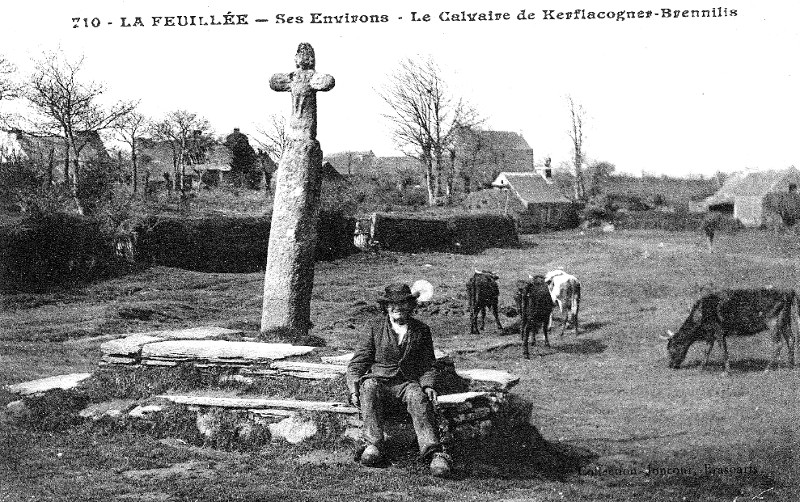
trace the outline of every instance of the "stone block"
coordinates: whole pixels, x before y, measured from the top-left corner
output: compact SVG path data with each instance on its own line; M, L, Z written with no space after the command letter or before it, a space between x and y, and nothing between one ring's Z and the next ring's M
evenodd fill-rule
M132 418L146 418L154 415L163 411L164 407L160 405L140 405L128 412L128 416Z
M317 425L311 419L295 415L287 418L277 423L268 425L268 427L273 439L281 439L293 444L298 444L316 435L318 431Z

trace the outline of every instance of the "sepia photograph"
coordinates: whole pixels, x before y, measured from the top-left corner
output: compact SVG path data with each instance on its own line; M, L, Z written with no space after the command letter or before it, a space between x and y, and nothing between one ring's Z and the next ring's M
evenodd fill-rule
M530 1L326 2L45 0L9 3L0 14L0 501L567 501L790 502L800 500L800 159L796 143L800 137L800 7L782 2Z

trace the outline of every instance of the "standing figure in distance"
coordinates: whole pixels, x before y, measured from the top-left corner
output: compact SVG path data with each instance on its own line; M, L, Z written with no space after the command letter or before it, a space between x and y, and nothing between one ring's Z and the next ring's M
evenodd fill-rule
M444 452L440 442L433 408L438 396L433 386L435 378L435 357L430 328L424 323L411 316L417 305L417 298L407 284L393 284L386 287L384 296L377 298L383 314L371 324L363 334L348 367L346 375L351 404L361 408L363 423L363 438L365 446L360 455L360 462L367 467L381 464L384 444L384 416L391 401L401 401L411 416L422 459L430 462L431 473L436 476L447 476L451 469L451 458Z

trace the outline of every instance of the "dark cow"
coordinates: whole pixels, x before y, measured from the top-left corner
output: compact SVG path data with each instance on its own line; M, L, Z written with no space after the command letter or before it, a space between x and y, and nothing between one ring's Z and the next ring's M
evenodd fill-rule
M543 276L535 276L527 281L517 281L517 290L515 298L521 318L520 332L523 344L523 353L525 358L529 359L528 337L531 332L531 346L536 344L536 335L541 327L543 332L545 346L549 347L548 331L550 323L551 314L554 306L549 289Z
M773 349L772 360L767 364L767 369L777 364L782 338L787 345L789 354L788 358L790 366L794 366L794 352L797 339L792 328L792 315L797 313L798 302L795 290L767 289L736 289L716 292L705 295L695 303L688 317L675 335L668 331L668 337L661 337L668 340L669 364L670 368L679 368L692 344L703 339L708 345L703 366L707 365L715 340L723 351L725 372L730 369L726 340L726 336L742 336L753 335L770 329Z
M491 308L499 330L503 329L498 316L498 308L499 288L497 282L499 277L488 271L482 271L476 270L474 275L470 278L466 284L468 298L471 323L471 334L479 334L477 319L479 311L481 314L481 324L480 329L485 329L486 308Z

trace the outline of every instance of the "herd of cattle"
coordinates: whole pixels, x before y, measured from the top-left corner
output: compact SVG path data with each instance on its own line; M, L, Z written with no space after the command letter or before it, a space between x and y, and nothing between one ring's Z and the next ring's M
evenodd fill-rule
M766 369L777 365L783 343L787 346L789 367L795 365L795 354L800 348L800 337L793 328L793 320L800 326L800 311L797 294L794 290L769 288L755 289L729 289L708 293L695 302L688 317L676 333L669 332L660 338L668 341L669 367L678 369L694 342L704 341L707 345L703 367L707 365L715 341L723 352L725 372L730 369L726 337L748 336L768 331L772 345L772 355ZM581 285L577 278L561 270L554 270L543 276L539 275L517 281L514 297L521 320L520 327L524 357L529 358L529 336L531 345L535 345L538 331L543 332L545 346L549 346L548 333L553 324L553 310L557 307L563 316L561 336L570 323L578 336L578 316L581 294ZM479 334L478 317L481 316L480 329L485 329L486 309L492 310L498 329L503 330L498 314L499 277L488 271L477 269L466 285L469 304L471 333Z
M553 311L556 306L563 315L566 310L566 317L563 318L561 336L570 322L578 335L578 314L580 302L580 283L577 278L561 270L555 270L544 275L531 276L528 280L520 280L516 282L515 300L521 320L520 331L522 337L524 357L529 358L529 336L531 344L535 346L536 334L542 329L545 346L549 346L548 332L553 323ZM478 315L482 316L480 330L485 328L486 309L492 310L498 329L503 330L498 314L499 287L497 281L499 277L488 271L477 270L466 284L468 299L472 334L479 334Z

